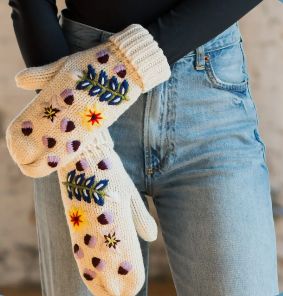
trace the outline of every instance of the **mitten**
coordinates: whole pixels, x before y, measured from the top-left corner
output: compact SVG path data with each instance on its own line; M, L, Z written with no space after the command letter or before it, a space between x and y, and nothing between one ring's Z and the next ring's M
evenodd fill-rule
M102 137L89 146L71 162L58 170L61 193L71 237L73 251L82 279L94 296L135 296L143 285L145 278L144 264L137 233L146 241L152 241L156 239L157 233L157 227L155 222L148 212L136 188L124 169L120 159L113 149L113 145L107 130Z
M32 101L13 121L8 127L6 135L9 151L13 158L19 165L24 174L33 177L42 177L47 175L70 162L82 152L86 146L92 143L100 129L108 127L136 101L140 94L148 91L157 85L167 80L170 76L170 67L164 54L148 31L140 25L132 24L122 31L113 35L105 42L93 48L78 52L48 65L41 67L29 68L19 73L16 78L18 86L27 89L43 89Z

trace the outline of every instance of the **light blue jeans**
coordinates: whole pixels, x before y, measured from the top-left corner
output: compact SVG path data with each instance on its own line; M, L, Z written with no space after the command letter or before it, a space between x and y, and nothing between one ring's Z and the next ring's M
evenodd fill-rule
M266 162L265 147L258 129L258 117L250 90L246 59L243 49L243 42L237 22L221 34L189 53L172 65L172 75L170 79L142 96L109 130L115 143L115 148L146 203L146 194L152 197L157 210L175 286L179 296L271 296L279 294L278 285L275 237L270 191L269 174ZM61 201L57 174L52 175L35 181L35 204L38 233L43 296L85 296L90 294L81 281L73 255L70 239ZM63 18L62 29L73 52L94 46L106 40L111 33ZM146 271L148 273L148 243L141 241ZM147 280L138 296L147 296Z

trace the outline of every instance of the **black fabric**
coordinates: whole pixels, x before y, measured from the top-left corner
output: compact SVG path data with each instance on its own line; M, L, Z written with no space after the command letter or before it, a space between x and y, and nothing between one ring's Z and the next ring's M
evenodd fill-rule
M75 20L100 29L112 32L118 32L130 24L139 23L148 29L163 50L171 65L189 52L219 34L261 2L262 0L144 0L106 0L66 0L67 8L67 16ZM61 57L69 54L69 49L58 22L56 0L9 0L9 4L12 8L12 16L15 33L22 55L27 66L39 66L56 60Z

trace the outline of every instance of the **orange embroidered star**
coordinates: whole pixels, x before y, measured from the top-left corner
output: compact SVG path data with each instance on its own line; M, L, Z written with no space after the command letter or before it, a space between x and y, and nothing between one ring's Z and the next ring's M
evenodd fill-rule
M101 122L104 118L101 111L99 111L95 104L94 106L87 106L83 112L81 114L82 121L82 125L88 130L91 130L93 127L101 124Z
M70 212L70 221L73 225L73 227L78 227L84 222L82 218L83 215L82 214L79 210L75 210Z

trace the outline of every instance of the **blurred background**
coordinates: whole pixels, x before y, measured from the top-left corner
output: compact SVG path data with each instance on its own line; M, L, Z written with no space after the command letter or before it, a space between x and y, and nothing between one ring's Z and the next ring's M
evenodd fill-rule
M5 141L5 130L9 121L14 117L31 98L31 93L17 89L14 82L14 76L24 65L16 41L10 17L11 12L6 1L0 1L0 130L0 294L7 296L40 296L38 255L33 203L33 191L32 180L23 176L14 164L8 154ZM266 145L267 158L271 179L272 196L274 208L274 216L277 234L278 266L280 285L280 291L283 291L283 148L283 82L282 78L283 58L283 5L275 0L266 0L240 20L240 26L244 41L244 45L247 56L253 96L257 108L261 133ZM152 244L150 270L150 296L172 296L176 295L172 281L160 231L158 240ZM58 1L59 8L63 8L63 1Z

